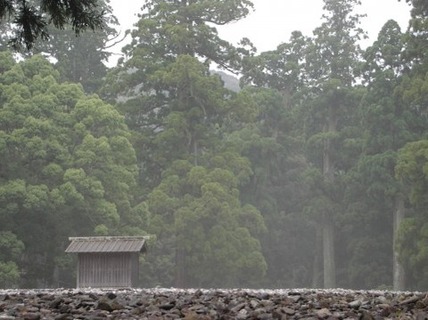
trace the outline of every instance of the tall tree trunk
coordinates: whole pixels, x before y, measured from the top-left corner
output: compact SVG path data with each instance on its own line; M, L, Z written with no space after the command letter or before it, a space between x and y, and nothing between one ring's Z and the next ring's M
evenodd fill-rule
M312 288L321 288L322 286L320 279L321 279L321 255L323 250L322 239L322 234L321 229L317 228L316 233L316 240L314 256L312 275Z
M185 288L185 279L184 260L184 255L183 250L179 249L181 248L176 248L175 257L175 287L178 288Z
M185 288L186 283L185 266L185 254L178 239L179 238L177 232L175 235L175 271L174 284L176 288Z
M405 273L403 267L399 261L398 257L397 244L398 230L401 223L404 218L405 211L404 206L404 199L401 194L396 197L396 201L393 219L393 289L398 291L405 289Z
M334 237L334 227L330 217L326 217L324 220L323 229L322 228L323 234L323 256L324 284L324 288L336 288L335 260Z
M196 139L194 136L193 147L194 163L195 166L199 165L198 164L198 144Z
M324 278L324 288L334 288L336 285L335 262L334 233L334 227L332 213L332 208L328 208L323 214L322 237L323 235L323 256ZM324 142L323 155L323 175L327 184L334 184L334 165L332 159L332 152L331 139L327 138ZM335 133L337 120L336 121L335 106L329 105L328 124L324 132L329 133Z

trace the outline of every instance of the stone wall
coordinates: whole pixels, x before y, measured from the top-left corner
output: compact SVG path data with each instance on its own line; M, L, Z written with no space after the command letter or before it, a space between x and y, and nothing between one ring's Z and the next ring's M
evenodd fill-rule
M228 319L363 319L428 319L428 296L424 293L376 291L320 290L201 290L153 289L141 290L133 289L131 290L89 290L85 291L73 290L0 290L0 320L25 319L29 320L46 319L151 319L185 319L189 320Z

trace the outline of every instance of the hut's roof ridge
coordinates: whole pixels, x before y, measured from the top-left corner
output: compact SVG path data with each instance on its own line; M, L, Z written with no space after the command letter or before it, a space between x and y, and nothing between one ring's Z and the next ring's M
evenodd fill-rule
M65 252L70 253L97 253L120 252L141 252L145 250L145 248L147 237L141 236L104 236L96 237L93 236L89 237L70 237L69 239L71 242L65 251Z

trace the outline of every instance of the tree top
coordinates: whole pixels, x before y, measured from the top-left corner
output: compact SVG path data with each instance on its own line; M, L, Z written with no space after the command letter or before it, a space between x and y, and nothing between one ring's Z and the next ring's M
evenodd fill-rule
M67 25L70 25L77 35L88 29L94 30L102 27L104 21L103 17L104 13L98 0L41 0L37 1L27 0L0 0L0 21L1 25L10 24L14 35L11 42L15 49L19 49L24 46L27 50L31 49L36 39L40 38L45 40L49 38L49 34L47 28L50 24L57 28L62 29Z

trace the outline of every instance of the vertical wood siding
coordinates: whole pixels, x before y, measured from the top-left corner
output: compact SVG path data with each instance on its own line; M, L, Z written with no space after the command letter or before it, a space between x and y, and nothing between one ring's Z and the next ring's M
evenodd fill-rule
M96 288L105 287L109 288L120 287L132 287L134 275L133 276L135 266L132 262L132 255L129 253L79 253L78 257L79 261L78 266L78 287L89 287Z
M133 287L137 285L139 281L139 253L132 253L131 256L131 282Z

